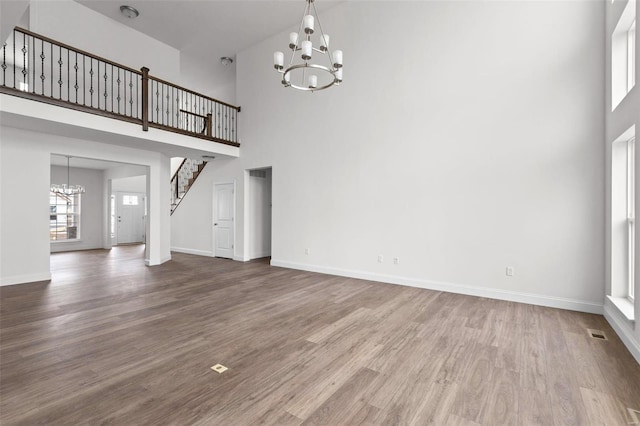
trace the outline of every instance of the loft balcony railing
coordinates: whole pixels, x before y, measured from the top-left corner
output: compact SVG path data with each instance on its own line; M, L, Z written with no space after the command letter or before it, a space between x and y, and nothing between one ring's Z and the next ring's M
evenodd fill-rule
M150 75L148 68L144 67L139 71L26 30L16 27L1 49L0 77L1 81L0 92L73 109L140 124L145 132L150 127L161 129L239 147L237 129L239 108Z

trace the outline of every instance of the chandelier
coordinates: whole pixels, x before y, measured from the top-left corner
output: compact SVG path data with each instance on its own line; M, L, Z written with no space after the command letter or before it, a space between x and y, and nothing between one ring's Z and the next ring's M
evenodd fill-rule
M274 67L282 76L282 86L310 92L326 89L334 85L339 85L342 81L342 72L343 54L342 50L336 50L331 53L329 49L330 37L323 30L315 7L314 0L306 0L306 5L303 17L298 33L292 32L289 36L289 48L291 52L291 57L288 65L285 69L284 60L284 53L279 51L274 53ZM310 62L318 58L323 59L327 65ZM301 62L294 63L298 52L300 52ZM311 40L314 34L318 36L315 43ZM315 27L316 22L318 29L317 33Z
M84 186L80 185L70 185L70 156L66 156L67 160L67 183L62 185L56 184L51 184L50 191L54 193L66 195L73 195L82 193L86 192Z

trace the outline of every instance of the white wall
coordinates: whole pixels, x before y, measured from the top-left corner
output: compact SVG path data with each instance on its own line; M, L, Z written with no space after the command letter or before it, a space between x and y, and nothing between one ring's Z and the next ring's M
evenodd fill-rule
M283 89L271 65L272 52L286 47L288 30L237 55L237 102L243 106L241 119L242 157L236 160L215 160L198 179L197 186L172 217L173 233L183 247L210 250L210 211L212 182L237 180L236 257L249 258L246 226L244 169L273 166L273 264L588 311L601 312L604 295L604 172L602 141L604 134L604 5L599 2L371 2L345 2L320 17L334 47L345 51L344 85L311 95ZM505 277L506 266L515 267L515 277ZM377 263L378 254L384 255L385 263ZM400 257L398 266L389 260Z
M180 51L154 39L127 26L111 19L71 0L61 0L59 1L32 1L30 7L30 30L53 39L138 70L144 66L150 68L150 74L172 82L178 82L180 78Z
M149 175L147 185L149 218L148 223L145 262L150 265L160 264L170 259L169 242L170 229L169 214L169 192L166 185L169 180L169 158L164 154L50 134L41 133L2 125L0 141L0 200L0 285L49 279L49 248L48 224L50 173L50 155L53 153L118 162L129 162L147 166ZM110 193L107 185L105 194ZM103 215L108 211L105 205Z
M24 282L41 281L50 279L49 259L50 254L48 213L49 209L50 152L35 145L12 142L11 132L1 127L0 149L0 285Z
M626 268L626 259L614 259L613 255L621 242L626 245L626 235L621 238L612 235L611 224L612 213L616 220L616 213L612 211L612 198L617 194L611 190L612 176L612 150L613 144L621 139L625 139L624 135L629 135L629 129L635 125L636 146L635 157L636 182L635 187L636 211L635 217L637 218L640 205L640 152L638 140L638 133L640 129L640 91L637 73L635 86L631 90L617 106L614 111L611 111L612 99L617 96L612 89L612 66L611 55L612 37L615 27L628 4L628 0L616 0L613 4L605 1L606 17L606 95L605 102L606 118L605 150L606 156L605 162L606 168L606 219L605 224L607 232L606 237L606 294L612 295L612 283L621 268ZM605 316L623 340L638 362L640 362L640 282L640 258L637 254L640 246L640 227L636 226L635 291L636 295L634 308L635 323L628 320L609 299L605 303ZM640 45L636 32L636 74L640 67ZM635 8L636 21L640 21L640 8ZM612 242L619 245L612 247ZM617 296L614 291L612 296Z
M172 157L170 160L170 173L171 177L173 177L182 163L184 159L184 157Z
M0 1L0 40L4 41L8 38L11 31L24 16L29 6L29 0L14 0L10 1L4 0L6 1Z
M103 175L103 170L79 168L70 167L71 184L79 184L85 186L85 192L81 196L80 241L73 241L51 242L51 252L56 252L102 248L103 242L103 229L104 225L102 213L104 208ZM67 182L67 168L59 166L51 166L51 183L55 183L62 184Z
M228 66L225 66L220 63L219 58L211 58L205 53L201 58L182 52L181 55L181 79L179 83L184 87L198 92L218 100L231 104L235 104L236 98L235 63Z
M141 175L139 176L135 176L117 179L113 179L112 184L112 193L119 192L125 192L146 193L146 182L147 178L146 175Z

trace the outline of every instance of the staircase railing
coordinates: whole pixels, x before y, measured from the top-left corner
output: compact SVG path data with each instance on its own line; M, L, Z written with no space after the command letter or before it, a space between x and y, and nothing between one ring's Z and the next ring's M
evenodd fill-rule
M0 92L60 106L140 124L145 131L152 127L227 144L238 147L237 116L241 109L237 107L149 75L149 69L144 67L139 71L21 28L15 28L9 38L2 46L0 54L0 77L1 81Z
M171 214L173 214L175 210L181 202L207 163L207 161L185 158L180 165L174 174L171 180Z

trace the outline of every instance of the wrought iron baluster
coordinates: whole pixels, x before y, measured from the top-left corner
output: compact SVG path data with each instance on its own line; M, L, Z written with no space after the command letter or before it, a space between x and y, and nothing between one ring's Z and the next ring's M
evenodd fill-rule
M83 70L82 74L83 90L83 105L86 105L86 56L84 55L82 55L83 61Z
M49 71L51 72L50 81L50 97L53 97L53 68L54 70L53 61L53 44L49 42L50 48L50 59L49 57L50 66Z
M75 90L75 103L78 103L78 91L79 87L78 82L78 68L79 70L78 63L78 54L79 53L75 52L75 63L74 67L75 73L75 82L74 86Z
M63 63L62 58L62 49L63 48L59 47L59 58L58 62L59 66L59 78L58 82L59 88L59 99L62 99L62 83L63 85L62 76L62 67Z
M45 57L44 50L44 40L41 40L41 56L40 54L41 62L41 73L40 77L41 81L41 93L44 97L44 86L45 82L44 67L44 61Z
M30 42L31 47L31 51L32 57L31 63L32 73L32 87L31 92L35 94L36 92L36 53L35 55L36 47L36 42L37 40L32 36L30 37L31 43Z
M100 61L96 60L97 68L96 78L97 84L97 90L96 94L97 98L97 108L100 109ZM93 57L91 60L93 61ZM92 105L93 107L93 102Z
M173 86L167 86L167 92L166 96L167 100L167 110L165 111L166 119L166 123L168 127L171 123L171 122L169 119L169 106L171 105L171 101L170 103L169 100L172 97L168 94L173 90Z
M126 80L127 76L127 72L126 70L122 70L122 91L123 91L121 100L122 100L124 108L123 115L127 116L127 93L126 95L127 88L127 84ZM119 78L120 80L120 68L118 68L118 72ZM119 107L118 111L120 112L120 98L118 103ZM118 91L120 97L120 81Z
M221 111L221 105L217 104L216 103L217 119L217 137L222 137L222 132Z
M28 72L26 68L26 53L27 55L26 35L27 34L23 33L23 46L21 50L23 54L23 63L22 76L23 86L25 87L20 87L21 90L26 87L28 86L27 81L27 76Z
M129 96L130 116L133 117L133 91L132 93L133 87L133 80L134 74L130 72L129 71L130 76L129 83L130 94Z
M226 139L228 140L228 107L225 106L224 108L225 112L224 118L225 126L224 132L225 138Z
M6 86L6 67L7 69L6 60L6 49L7 43L5 42L4 41L2 49L3 51L3 58L2 67L1 65L3 72L3 86Z
M111 83L111 96L110 94L111 102L111 112L114 112L114 74L113 65L111 65L110 81Z
M161 125L160 120L160 84L157 80L156 83L156 109L155 107L156 115L156 122Z
M177 89L175 90L177 91L176 98L176 108L175 112L176 122L176 127L179 128L180 128L180 119L179 114L180 108L180 104L181 90Z
M104 66L104 75L101 77L104 78L104 92L102 96L104 96L104 110L107 111L107 99L109 96L109 92L107 92L108 88L107 80L109 80L109 76L107 74L107 64L105 61ZM113 87L111 89L113 92Z
M140 110L139 95L138 97L139 93L138 87L139 88L138 82L138 78L136 76L136 118L140 117L139 116L138 113Z
M235 135L237 127L237 123L236 123L235 119L237 115L237 110L232 110L232 114L231 118L232 122L231 133L231 141L236 141L236 135Z
M70 101L70 53L68 48L67 51L67 87L68 91L67 96L67 101L71 102Z
M120 113L120 103L121 99L120 92L120 86L121 82L120 75L120 69L118 66L117 90L117 111L119 115Z
M16 37L16 32L14 29L13 36L14 34L13 41L13 53L11 57L12 57L13 67L13 88L16 88L16 83L15 85L16 77L15 78L16 68L15 60L16 54L15 43Z

